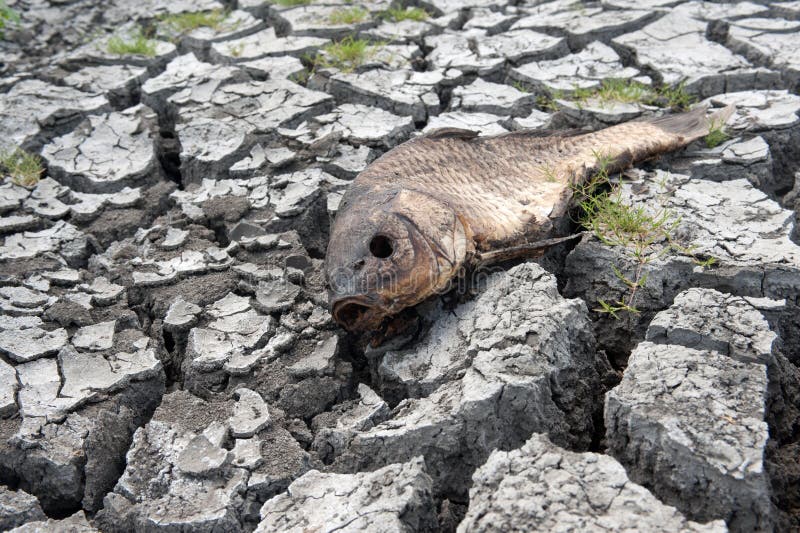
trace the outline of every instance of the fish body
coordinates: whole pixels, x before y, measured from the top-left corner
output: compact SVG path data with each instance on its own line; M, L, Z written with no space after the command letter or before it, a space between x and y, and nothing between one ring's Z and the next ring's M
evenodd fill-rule
M334 320L353 331L376 329L385 318L444 290L458 273L474 264L480 256L555 237L569 208L574 184L584 181L597 171L600 158L608 171L617 171L630 164L681 148L708 133L711 123L722 124L734 110L729 107L706 119L706 109L700 108L689 112L645 121L633 121L590 133L558 132L547 135L535 132L518 132L483 138L468 130L442 129L409 141L389 151L359 174L344 195L331 231L325 265Z

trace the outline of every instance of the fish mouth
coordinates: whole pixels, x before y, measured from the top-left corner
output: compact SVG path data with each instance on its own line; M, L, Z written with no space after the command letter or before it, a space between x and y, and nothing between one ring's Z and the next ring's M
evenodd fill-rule
M386 314L382 309L374 305L371 305L363 299L359 298L349 298L333 303L332 309L332 313L334 320L348 330L354 332L360 332L378 329Z

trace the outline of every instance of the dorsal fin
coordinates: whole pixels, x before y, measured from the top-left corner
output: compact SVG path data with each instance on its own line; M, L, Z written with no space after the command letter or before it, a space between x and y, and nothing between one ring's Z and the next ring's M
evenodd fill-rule
M436 140L437 139L455 138L470 139L477 137L479 132L462 128L452 127L443 127L434 129L423 135L424 138Z

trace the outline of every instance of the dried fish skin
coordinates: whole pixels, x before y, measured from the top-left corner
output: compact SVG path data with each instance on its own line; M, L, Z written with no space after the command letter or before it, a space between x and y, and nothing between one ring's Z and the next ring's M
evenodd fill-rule
M569 207L574 184L585 180L599 169L598 157L610 172L642 160L678 149L707 134L712 126L723 124L734 110L730 106L708 116L703 107L688 112L618 125L594 132L518 132L479 138L475 132L454 128L438 130L407 142L384 154L358 175L344 196L332 228L325 265L333 316L345 328L355 331L375 330L384 318L418 303L446 287L458 272L475 265L479 257L506 257L498 250L521 249L531 242L552 240Z

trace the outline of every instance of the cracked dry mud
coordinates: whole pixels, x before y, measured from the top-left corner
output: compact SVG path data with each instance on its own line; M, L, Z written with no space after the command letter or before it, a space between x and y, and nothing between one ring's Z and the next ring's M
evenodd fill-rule
M430 0L416 4L428 13L422 20L385 18L389 0L308 2L120 0L10 0L22 19L0 41L0 149L21 148L40 155L46 169L38 183L24 188L3 176L0 198L0 529L18 531L647 531L797 531L800 527L800 232L795 228L800 205L800 7L797 2L701 2ZM667 98L607 100L596 93L610 78L676 90L714 107L736 104L724 141L711 148L702 142L625 172L618 185L622 200L675 221L670 241L654 241L634 312L615 318L598 311L602 301L617 301L629 290L613 270L635 271L630 252L589 235L538 260L495 268L466 299L437 298L418 307L416 328L375 348L338 328L330 317L321 269L331 220L350 181L377 156L410 138L439 127L469 128L488 135L523 129L600 127L662 112ZM357 69L311 61L327 44L352 35L373 43ZM150 55L109 53L109 41L141 26L153 42ZM220 9L221 21L179 32L163 18ZM356 15L350 23L334 18L344 10Z

